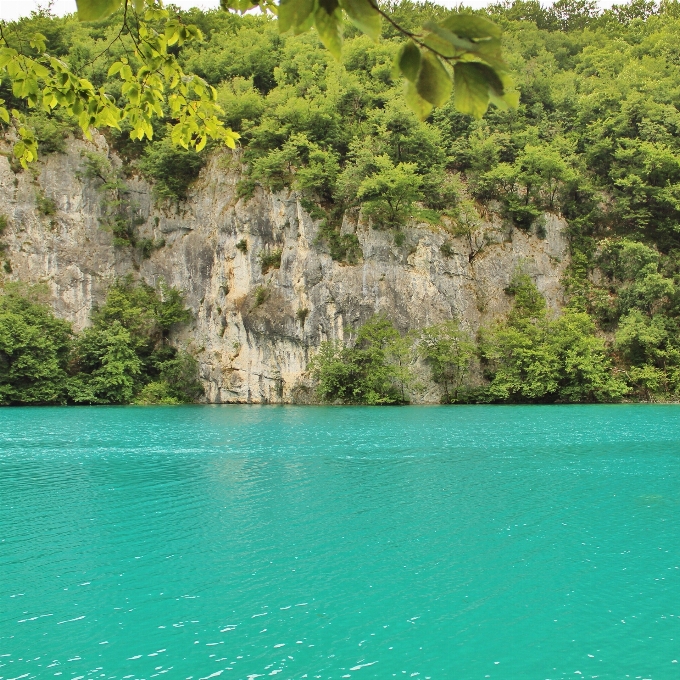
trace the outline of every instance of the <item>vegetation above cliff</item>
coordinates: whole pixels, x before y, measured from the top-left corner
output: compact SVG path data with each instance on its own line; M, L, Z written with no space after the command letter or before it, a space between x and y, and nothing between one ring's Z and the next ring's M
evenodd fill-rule
M179 291L162 285L159 290L124 279L110 288L104 305L92 313L92 325L79 334L73 334L70 324L55 317L46 305L34 301L46 295L39 288L25 289L18 285L8 285L0 296L0 404L128 404L132 402L175 404L195 401L203 392L197 377L197 363L195 358L167 344L167 333L173 325L189 322L190 316Z
M154 138L154 126L166 122L174 145L201 151L209 141L219 141L234 149L240 135L223 123L215 87L196 73L184 70L175 50L204 41L201 28L179 12L166 9L160 0L77 0L77 18L82 22L96 22L108 19L114 24L104 46L90 64L104 56L110 64L105 74L119 85L118 97L81 74L77 66L46 51L48 36L33 27L0 24L0 78L9 81L13 98L38 111L72 114L84 135L90 139L92 127L116 129L128 128L130 141ZM379 40L383 20L405 40L394 60L394 75L404 78L405 102L421 119L448 100L454 90L457 110L480 118L491 103L503 109L517 105L518 97L501 52L501 29L487 18L467 12L455 12L438 21L427 21L417 30L411 30L396 20L389 8L374 0L221 0L221 9L242 15L256 8L264 18L275 17L279 33L299 35L314 27L318 37L335 59L341 59L346 21L373 40ZM11 155L24 169L38 158L38 147L35 131L18 108L8 107L6 100L0 98L0 120L13 128L15 138ZM49 17L49 8L32 13L34 17Z
M678 161L678 48L676 38L680 26L678 3L655 4L638 0L598 15L592 3L558 3L550 10L530 1L491 6L483 12L503 28L504 52L522 95L517 110L491 109L481 122L459 112L453 99L421 123L404 102L401 81L392 71L402 38L385 22L378 44L348 25L340 64L323 47L316 32L282 36L276 22L264 16L239 16L224 12L179 12L182 22L196 24L206 39L171 46L179 66L215 87L223 123L239 133L247 172L241 188L245 196L259 184L275 190L291 186L324 208L331 226L345 209L361 209L378 226L398 226L425 210L454 213L461 200L460 172L473 199L498 202L503 216L520 228L528 229L544 209L563 213L573 224L579 250L589 254L595 237L624 234L656 245L664 254L678 247L680 165ZM114 40L120 17L83 25L73 17L55 18L36 13L6 28L5 34L27 37L38 31L45 36L48 50L78 73L122 102L124 83L108 67L126 53L126 43ZM196 176L206 152L187 151L173 152L167 141L171 129L154 117L154 142L130 140L125 122L111 140L127 160L158 181L160 197L184 199L187 186ZM78 126L62 112L49 115L27 107L4 76L0 92L7 105L25 111L45 152L63 150L63 135ZM453 13L434 4L417 5L407 1L389 6L390 14L401 26L414 30L429 20L443 21Z

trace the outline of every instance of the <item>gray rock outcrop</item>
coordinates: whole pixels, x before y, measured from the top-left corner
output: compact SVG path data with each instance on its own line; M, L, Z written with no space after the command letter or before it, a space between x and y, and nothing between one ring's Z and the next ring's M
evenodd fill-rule
M93 143L70 141L67 153L47 156L34 169L14 174L6 157L0 157L0 212L9 219L4 238L12 271L5 279L47 283L56 313L80 329L87 325L93 305L103 300L107 287L117 278L130 273L152 284L161 279L183 290L195 318L191 325L177 332L172 340L197 356L208 402L266 403L308 400L306 371L309 360L323 340L344 338L375 312L385 313L403 332L455 317L471 332L508 309L509 299L504 291L518 266L529 273L553 309L559 308L564 298L560 280L569 259L564 220L549 214L544 219L544 239L502 225L497 219L481 223L471 237L453 237L446 227L420 224L404 229L404 242L396 247L393 232L376 230L347 217L342 231L356 233L364 255L354 266L333 261L317 241L319 226L303 209L295 192L270 193L259 189L250 201L236 199L238 173L230 154L214 155L180 208L164 210L154 205L150 184L138 178L128 179L129 195L140 222L139 235L165 244L145 259L128 247L113 247L111 233L101 228L102 194L95 180L82 179L82 149L110 153L101 136ZM281 266L263 274L259 254L280 248ZM57 210L49 216L38 211L37 197L52 199ZM412 398L417 401L437 401L436 390L427 389ZM450 243L452 253L447 258L439 248ZM245 239L247 252L235 247Z

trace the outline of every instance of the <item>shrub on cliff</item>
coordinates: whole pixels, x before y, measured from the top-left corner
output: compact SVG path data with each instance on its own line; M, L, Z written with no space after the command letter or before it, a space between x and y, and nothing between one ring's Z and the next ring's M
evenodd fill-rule
M186 199L190 185L198 178L200 171L204 166L206 161L206 154L189 149L183 149L174 145L168 137L148 145L138 163L143 175L153 182L153 192L157 199L178 202Z
M410 349L409 341L401 336L392 323L385 316L374 316L359 328L354 345L350 346L340 342L323 342L311 365L311 372L317 381L317 392L322 401L376 405L385 405L406 403L411 376L408 365Z
M105 303L92 314L93 326L82 333L75 343L72 364L75 373L69 384L69 396L76 403L130 403L143 393L140 401L147 403L157 397L161 403L186 403L196 400L203 392L197 377L197 362L192 357L167 344L167 334L174 325L185 323L191 318L181 292L161 283L158 289L128 278L118 282L110 288ZM145 388L152 383L157 383L153 388Z
M471 367L476 355L476 347L469 334L461 330L457 321L453 320L423 329L418 340L418 349L420 355L430 367L433 381L443 388L442 403L455 403L461 400L468 400L464 392Z
M107 326L100 325L85 330L77 340L74 349L74 360L79 372L69 380L69 397L74 403L102 404L129 404L143 383L142 372L142 362L134 349L131 334L118 320Z
M40 404L65 403L67 396L67 375L66 370L71 342L71 326L66 322L56 318L46 305L31 301L45 295L46 291L36 288L23 290L17 286L7 286L0 296L0 404Z
M93 325L77 335L72 333L70 324L56 317L47 305L32 300L47 297L47 292L38 287L27 288L16 285L7 286L0 296L0 405L65 403L92 404L167 403L189 403L201 398L203 391L198 375L198 363L192 356L169 345L166 337L171 327L188 321L190 316L180 292L164 285L158 289L126 279L111 287L104 305L92 313Z
M391 322L383 316L373 317L357 330L356 343L323 342L310 367L312 377L316 380L318 396L322 401L373 405L406 403L410 389L418 387L411 366L416 353L430 370L431 379L442 389L441 403L578 403L618 401L632 391L623 373L613 364L610 350L597 332L592 318L585 312L567 308L561 315L550 316L544 298L528 276L517 272L507 291L513 298L513 307L507 316L480 330L479 342L475 342L454 320L425 328L417 334L401 336ZM645 371L632 374L641 385L660 389L679 372L665 374L653 365L653 360L662 355L664 343L669 343L668 332L655 334L639 320L627 322L617 341L622 350L630 352L636 341L643 343L650 357ZM480 360L485 380L474 370Z
M514 297L513 307L507 319L498 322L483 331L480 349L490 383L485 393L485 400L497 402L587 402L620 400L629 390L625 382L614 375L604 340L597 335L594 322L586 313L568 309L558 318L549 318L545 301L527 274L516 274L508 290Z
M167 405L193 403L203 396L204 391L202 385L198 379L198 363L194 357L185 352L176 352L173 359L167 359L157 364L158 374L157 379L146 384L136 396L134 401L138 404L163 404Z

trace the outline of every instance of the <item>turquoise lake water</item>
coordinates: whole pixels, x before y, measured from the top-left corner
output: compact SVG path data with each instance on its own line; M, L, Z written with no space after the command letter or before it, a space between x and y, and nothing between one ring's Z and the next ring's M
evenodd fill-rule
M407 678L430 679L680 678L680 406L616 406L335 408L234 406L0 409L0 678L250 678Z

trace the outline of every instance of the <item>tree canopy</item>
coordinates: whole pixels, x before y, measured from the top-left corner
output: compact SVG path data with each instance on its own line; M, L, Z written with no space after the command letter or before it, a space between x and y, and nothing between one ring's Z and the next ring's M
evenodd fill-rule
M91 128L127 128L131 140L153 139L155 120L170 120L172 143L201 151L210 140L219 140L233 149L240 135L224 123L215 88L202 76L184 70L175 53L179 47L203 41L203 31L184 14L167 11L160 0L78 0L78 18L84 22L99 22L113 15L114 34L93 61L103 58L107 65L107 76L118 78L116 91L79 73L81 64L72 64L58 57L44 32L15 32L12 26L0 25L0 72L10 79L13 97L26 103L28 108L46 111L61 109L75 117L85 137L91 135ZM263 0L257 4L247 0L222 0L222 10L243 13L256 8L277 17L278 32L300 34L314 26L323 44L336 59L341 60L344 23L348 22L375 41L380 37L383 19L407 39L394 59L394 71L405 79L405 101L422 118L447 101L453 89L458 110L480 117L491 102L503 108L517 104L518 94L512 88L507 66L501 55L500 28L486 17L469 13L454 13L439 21L426 21L418 33L400 24L374 0ZM17 108L8 108L6 100L0 100L0 121L13 124L18 138L13 153L24 167L38 157L37 137Z

